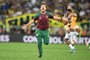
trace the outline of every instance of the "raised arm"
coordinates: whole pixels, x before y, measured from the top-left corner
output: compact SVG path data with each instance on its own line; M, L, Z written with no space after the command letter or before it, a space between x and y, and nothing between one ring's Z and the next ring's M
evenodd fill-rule
M25 29L34 22L33 18L30 22L22 26L22 29Z
M54 15L49 12L47 12L47 13L49 17L49 18L57 20L62 20L62 18L57 16L52 16Z
M30 22L22 26L22 29L25 29L35 21L38 20L40 13L39 11L33 18Z
M67 22L69 20L67 18L63 17L54 16L54 19L57 20Z
M62 20L62 17L54 16L53 18L56 20Z

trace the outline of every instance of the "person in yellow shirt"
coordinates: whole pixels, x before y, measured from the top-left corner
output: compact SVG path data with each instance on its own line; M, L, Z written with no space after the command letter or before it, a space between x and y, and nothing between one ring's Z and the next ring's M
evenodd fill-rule
M63 17L63 18L61 19L66 20L65 25L66 34L64 38L65 43L70 47L71 51L71 53L75 52L75 49L74 44L77 43L77 37L79 30L77 33L77 28L80 28L76 26L77 14L73 11L72 7L68 6L67 8L67 12Z

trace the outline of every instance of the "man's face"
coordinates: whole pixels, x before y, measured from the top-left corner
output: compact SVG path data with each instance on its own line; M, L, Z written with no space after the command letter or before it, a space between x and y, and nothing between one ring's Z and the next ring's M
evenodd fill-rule
M46 11L46 5L41 5L41 8L40 8L42 12Z

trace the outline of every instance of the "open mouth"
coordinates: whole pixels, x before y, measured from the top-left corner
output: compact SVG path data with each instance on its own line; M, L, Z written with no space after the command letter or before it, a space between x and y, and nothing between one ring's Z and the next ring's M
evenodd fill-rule
M41 9L44 10L44 8Z

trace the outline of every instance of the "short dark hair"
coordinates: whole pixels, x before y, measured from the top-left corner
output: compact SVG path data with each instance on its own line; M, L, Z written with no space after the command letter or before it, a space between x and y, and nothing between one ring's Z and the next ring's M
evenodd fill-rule
M72 12L72 10L70 9L68 9L66 10Z
M66 7L66 10L70 12L72 12L72 7L70 8Z
M45 2L42 2L40 6L43 5L47 6Z

